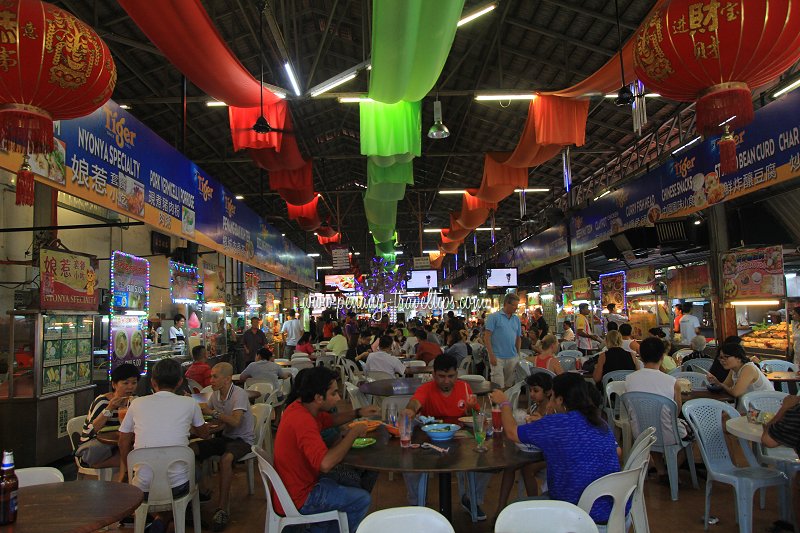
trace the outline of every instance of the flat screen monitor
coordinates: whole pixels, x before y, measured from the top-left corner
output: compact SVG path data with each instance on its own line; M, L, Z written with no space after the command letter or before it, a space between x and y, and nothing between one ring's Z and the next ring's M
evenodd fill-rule
M786 273L785 276L786 279L787 295L790 298L800 298L800 277L795 273Z
M340 291L345 292L352 292L356 290L355 285L354 274L337 274L335 275L325 275L324 280L325 288L326 292Z
M493 269L488 269L487 288L514 287L517 287L517 268L491 268Z
M406 288L410 290L412 289L427 290L438 288L438 270L411 270L411 276L407 281Z

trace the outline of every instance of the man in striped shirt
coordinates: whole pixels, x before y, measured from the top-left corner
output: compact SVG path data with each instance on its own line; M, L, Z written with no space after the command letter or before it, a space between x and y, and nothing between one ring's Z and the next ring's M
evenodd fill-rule
M773 419L765 428L762 437L762 443L768 447L776 447L782 445L793 448L800 455L800 396L789 395L784 400L780 409ZM800 517L800 475L795 475L792 487L792 499L795 517Z

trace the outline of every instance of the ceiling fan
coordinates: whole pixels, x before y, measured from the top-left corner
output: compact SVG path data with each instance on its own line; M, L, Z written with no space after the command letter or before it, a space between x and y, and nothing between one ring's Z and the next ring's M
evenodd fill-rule
M236 131L247 131L251 130L258 134L280 133L293 135L295 131L274 128L270 125L264 113L263 93L264 87L264 71L263 42L263 28L264 12L267 5L265 1L259 8L259 41L260 83L261 87L260 98L260 109L261 113L251 128L241 128Z

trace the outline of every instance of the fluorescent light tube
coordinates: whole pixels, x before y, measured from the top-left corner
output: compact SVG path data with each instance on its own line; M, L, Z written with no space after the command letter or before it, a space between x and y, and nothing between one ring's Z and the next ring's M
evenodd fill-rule
M496 8L496 3L492 3L471 13L464 17L458 21L457 26L458 27L462 26L492 11Z
M284 65L285 70L290 80L291 84L296 96L300 96L302 94L299 85L292 68L291 64L287 61Z
M357 76L357 72L353 72L348 75L338 79L336 79L318 89L313 90L310 94L311 97L315 97L343 84L353 79Z
M480 101L494 101L517 100L532 100L536 98L536 94L524 93L512 93L510 94L483 94L475 96L475 100Z

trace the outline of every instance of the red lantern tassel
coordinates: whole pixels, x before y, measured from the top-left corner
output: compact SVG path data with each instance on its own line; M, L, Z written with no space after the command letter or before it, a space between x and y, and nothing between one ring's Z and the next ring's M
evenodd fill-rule
M736 143L734 137L730 133L727 127L725 133L720 139L718 143L720 158L720 174L725 175L733 173L738 169L736 153Z
M11 151L35 153L49 153L54 150L53 139L53 125L52 116L44 110L31 105L17 104L2 104L0 108L0 147L7 151Z
M25 154L23 163L17 174L16 187L16 197L15 201L16 205L33 206L34 198L34 188L35 182L34 175L28 162L28 156Z

